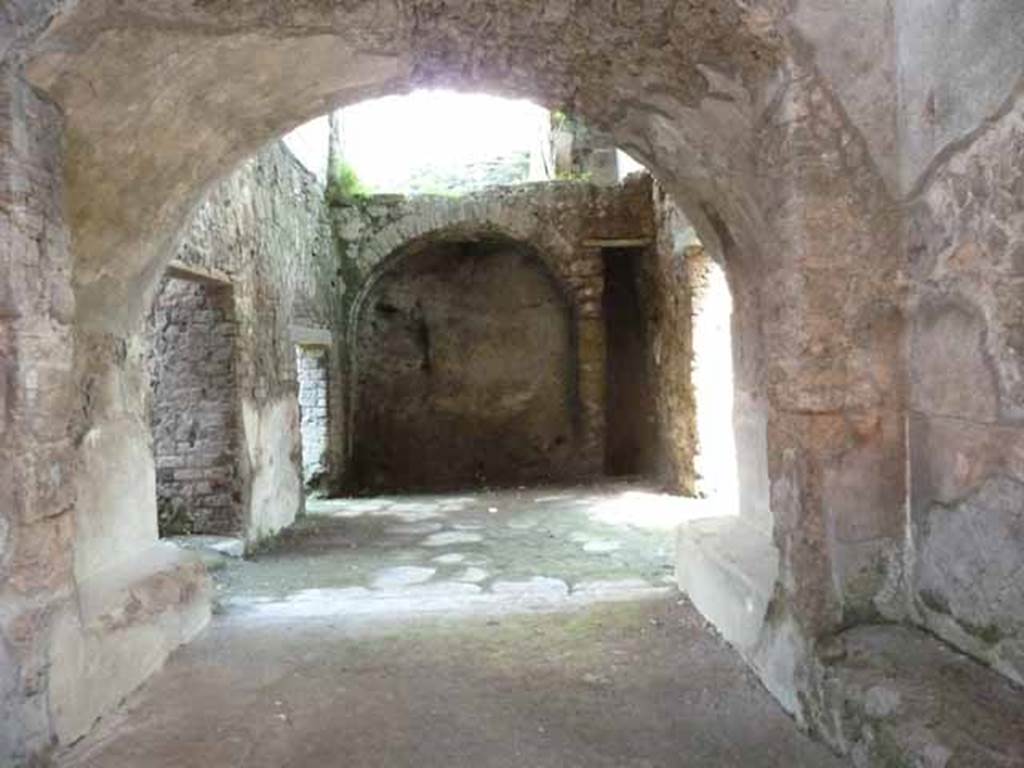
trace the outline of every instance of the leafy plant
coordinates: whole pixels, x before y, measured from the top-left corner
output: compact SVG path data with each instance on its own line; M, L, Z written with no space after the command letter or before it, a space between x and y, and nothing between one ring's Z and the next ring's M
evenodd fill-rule
M337 167L332 177L328 179L326 191L328 203L337 204L363 197L369 196L372 192L359 178L353 167L347 163L342 162Z
M191 513L184 503L179 500L161 496L158 500L158 528L161 536L182 535L189 535L193 533L195 522Z
M590 182L592 178L592 174L591 171L582 171L575 169L571 171L561 171L556 174L556 180L563 181Z

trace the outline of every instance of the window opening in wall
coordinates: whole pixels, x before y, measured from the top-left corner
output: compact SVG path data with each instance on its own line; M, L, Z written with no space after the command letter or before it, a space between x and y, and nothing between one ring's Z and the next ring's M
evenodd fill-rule
M303 480L308 491L318 489L327 471L327 458L329 431L328 384L328 351L325 346L305 345L295 345L299 400Z
M241 532L241 498L238 467L239 421L235 368L236 332L231 285L167 276L160 285L149 320L150 415L155 457L158 525L161 537L197 534L233 536Z

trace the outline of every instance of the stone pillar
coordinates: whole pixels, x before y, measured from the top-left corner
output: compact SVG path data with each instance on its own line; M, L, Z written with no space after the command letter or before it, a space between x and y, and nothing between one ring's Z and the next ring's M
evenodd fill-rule
M51 742L49 675L54 614L67 608L73 595L72 556L76 419L72 326L74 310L68 233L61 204L60 117L56 109L39 99L14 73L0 68L0 764L10 765L46 749Z
M577 256L568 267L568 282L573 310L577 359L577 391L579 410L578 444L579 472L585 476L596 476L602 472L604 464L606 421L606 332L602 306L602 298L604 281L602 256L600 248L581 248Z
M741 516L683 526L677 568L678 583L731 644L753 665L768 688L797 719L815 720L815 656L817 645L849 625L897 618L905 503L903 303L898 210L871 161L865 143L815 76L790 61L758 131L756 195L765 214L756 242L743 241L758 257L745 254L717 213L707 207L708 222L716 231L733 288L737 417L736 430L741 484ZM765 454L768 509L762 509L761 465L758 452Z
M849 124L831 96L812 75L796 71L763 130L760 159L765 200L772 200L771 240L765 243L772 260L761 280L765 325L770 493L776 543L780 552L780 584L785 585L784 608L812 641L846 624L877 619L885 612L887 582L898 563L904 523L905 486L903 332L903 299L898 210L872 163L863 139Z
M146 379L139 337L124 337L77 328L69 229L62 206L61 123L59 112L9 71L0 70L0 765L18 765L45 754L54 742L72 742L158 667L167 654L203 626L209 617L209 591L204 567L196 557L156 543L155 497L148 427L144 418Z

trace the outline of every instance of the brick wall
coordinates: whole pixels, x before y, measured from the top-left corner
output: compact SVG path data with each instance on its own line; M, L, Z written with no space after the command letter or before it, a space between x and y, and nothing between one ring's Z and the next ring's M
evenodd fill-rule
M152 394L151 419L156 466L158 506L161 534L190 533L234 534L240 532L241 516L237 453L239 441L235 361L236 333L231 288L167 277L162 283L150 317L151 341L150 358Z

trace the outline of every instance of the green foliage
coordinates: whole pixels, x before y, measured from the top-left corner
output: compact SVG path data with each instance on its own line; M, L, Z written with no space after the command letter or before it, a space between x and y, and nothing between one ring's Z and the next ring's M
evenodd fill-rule
M190 511L181 501L161 496L158 500L158 528L161 536L184 535L189 535L193 533L194 525L194 520Z
M559 110L551 111L550 119L550 123L553 130L562 130L570 123L571 119L566 112Z
M362 183L352 166L342 161L338 166L332 177L328 179L326 193L328 203L336 204L371 195L372 191Z
M556 180L562 181L590 182L593 174L589 171L581 171L577 169L574 169L568 172L564 171L559 171L556 175Z

